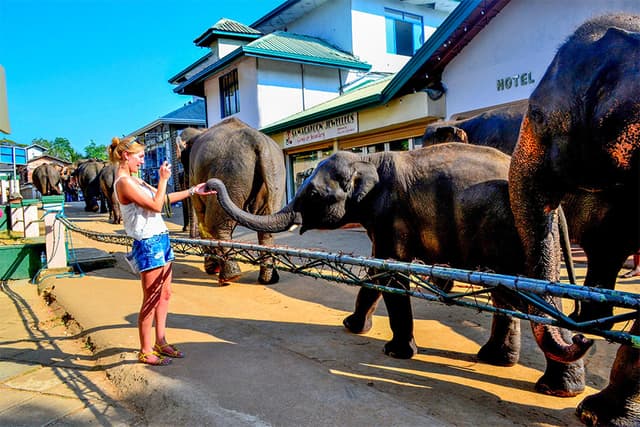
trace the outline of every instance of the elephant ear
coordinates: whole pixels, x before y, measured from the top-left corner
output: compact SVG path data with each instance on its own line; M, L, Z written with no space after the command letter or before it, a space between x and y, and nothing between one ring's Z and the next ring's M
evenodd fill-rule
M352 189L351 200L357 203L361 201L372 189L379 181L379 178L376 167L371 163L362 161L358 161L353 164L354 171L351 184Z

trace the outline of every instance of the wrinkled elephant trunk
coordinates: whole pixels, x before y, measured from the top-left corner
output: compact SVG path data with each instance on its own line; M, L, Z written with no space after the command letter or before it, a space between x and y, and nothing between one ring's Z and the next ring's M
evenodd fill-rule
M216 178L212 178L207 181L207 190L216 190L219 202L222 207L229 216L240 224L253 230L260 232L272 233L286 231L294 225L301 222L298 213L293 210L293 201L287 205L278 212L270 215L255 215L245 211L238 207L231 199L223 182Z
M588 339L581 334L577 334L572 337L572 343L566 343L559 328L536 323L532 323L532 329L534 337L539 346L543 351L546 357L554 361L562 363L572 363L582 358L593 344L593 340Z

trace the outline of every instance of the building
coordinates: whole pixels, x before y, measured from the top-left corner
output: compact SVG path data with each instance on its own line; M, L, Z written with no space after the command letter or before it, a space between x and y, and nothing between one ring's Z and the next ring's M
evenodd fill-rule
M205 127L205 105L203 99L194 99L180 108L165 115L130 134L145 145L145 164L141 171L141 177L151 184L157 186L158 178L158 167L166 160L173 165L172 177L168 184L168 191L174 191L179 188L179 180L175 181L173 177L180 177L183 171L178 154L180 146L180 141L179 137L180 131L188 127L200 128Z
M170 79L176 93L202 97L206 100L207 125L211 126L229 115L234 115L251 126L259 128L329 100L353 87L398 71L459 2L454 0L424 1L382 0L317 0L311 1L289 0L249 26L223 18L193 41L198 46L209 49L208 53Z
M623 11L640 13L640 2L629 0L562 2L550 0L463 0L407 63L392 76L345 93L333 99L260 128L283 146L286 155L288 173L288 196L292 197L298 185L320 159L339 149L367 152L412 148L420 145L425 125L436 119L468 117L490 108L526 100L536 86L561 43L585 20L600 14Z
M209 49L206 55L170 79L176 93L203 97L206 103L207 126L211 126L228 116L233 115L255 128L263 128L278 133L272 125L301 112L311 127L294 131L296 135L285 148L285 137L278 139L286 152L289 171L288 191L290 196L307 171L320 159L336 149L347 147L358 149L363 146L375 146L379 149L410 149L413 145L412 138L421 134L426 124L441 117L444 111L436 95L431 102L424 91L369 113L336 116L331 120L333 132L343 135L369 135L368 139L352 140L344 146L335 143L335 138L324 138L312 128L316 106L334 103L346 104L345 99L357 98L354 102L362 102L371 91L382 89L392 81L391 77L403 67L443 21L460 3L456 0L425 1L421 0L317 0L311 1L289 0L249 26L223 18L193 41L198 46ZM370 134L376 129L386 132L384 140ZM387 123L382 128L375 123Z

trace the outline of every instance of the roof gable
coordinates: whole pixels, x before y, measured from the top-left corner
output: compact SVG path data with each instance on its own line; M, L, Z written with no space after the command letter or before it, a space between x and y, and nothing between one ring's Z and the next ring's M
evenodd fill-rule
M233 20L225 18L222 18L193 41L198 47L207 47L215 40L219 38L223 38L241 40L253 40L262 36L261 32L243 24Z

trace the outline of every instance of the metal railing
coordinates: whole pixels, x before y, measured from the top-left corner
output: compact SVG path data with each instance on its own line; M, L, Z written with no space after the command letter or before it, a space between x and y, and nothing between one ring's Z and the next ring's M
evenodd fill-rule
M609 330L603 325L634 321L639 317L640 295L633 293L552 282L516 276L510 276L486 272L465 270L413 262L409 263L343 254L278 246L268 246L234 241L170 238L174 252L190 255L214 254L220 258L256 265L270 265L281 271L393 293L441 303L507 315L526 320L600 336L610 341L640 347L640 337L623 330ZM623 311L613 316L578 322L570 318L558 307L544 299L546 295L564 299L605 303ZM125 235L101 233L79 228L63 215L58 215L58 219L69 229L92 239L107 243L131 245L133 239ZM535 315L524 311L494 307L491 302L491 292L497 288L510 291L524 306L534 307L533 312L541 312L546 315ZM433 283L434 278L459 282L447 293ZM403 288L392 284L406 284Z

